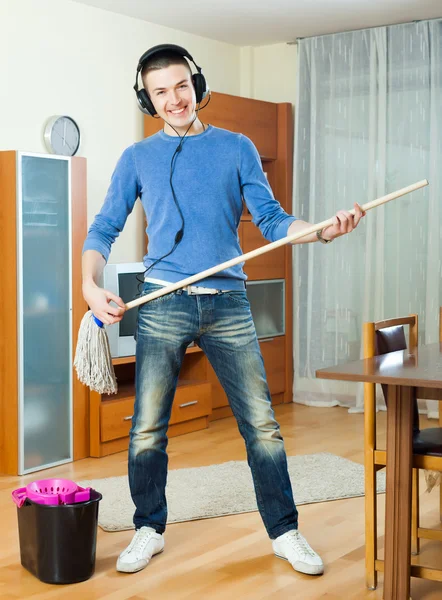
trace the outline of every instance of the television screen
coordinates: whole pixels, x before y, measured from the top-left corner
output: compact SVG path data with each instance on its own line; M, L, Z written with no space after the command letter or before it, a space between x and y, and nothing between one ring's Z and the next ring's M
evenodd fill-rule
M126 303L140 296L142 289L142 273L118 273L118 282L119 294L123 301ZM120 336L129 336L133 337L136 329L137 309L135 308L128 311L124 316L120 323Z

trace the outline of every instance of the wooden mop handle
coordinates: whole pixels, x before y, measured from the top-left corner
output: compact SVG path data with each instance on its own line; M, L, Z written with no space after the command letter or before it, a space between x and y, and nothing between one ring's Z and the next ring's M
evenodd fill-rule
M297 233L278 240L260 247L247 253L234 258L175 283L164 287L159 290L138 298L126 304L126 309L130 309L149 301L155 299L201 280L240 263L251 259L308 235L333 224L334 216L326 221L316 224ZM428 181L425 179L411 185L386 195L375 200L367 203L362 206L363 211L367 211L409 193L428 185ZM352 208L349 212L354 215L356 210Z

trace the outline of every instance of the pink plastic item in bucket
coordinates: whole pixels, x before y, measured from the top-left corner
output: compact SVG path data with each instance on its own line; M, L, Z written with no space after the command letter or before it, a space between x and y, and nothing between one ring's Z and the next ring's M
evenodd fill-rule
M27 499L39 504L50 505L69 504L90 501L90 488L83 488L79 486L73 481L65 479L47 479L32 482L25 487L17 489L12 492L12 497L14 501L19 508L24 504Z

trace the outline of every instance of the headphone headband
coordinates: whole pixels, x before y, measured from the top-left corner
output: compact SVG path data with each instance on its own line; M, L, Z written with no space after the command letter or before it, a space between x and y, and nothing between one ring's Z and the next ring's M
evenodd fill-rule
M139 105L140 110L144 113L153 116L157 113L146 90L143 88L139 90L138 85L138 77L140 72L151 57L159 53L167 51L175 53L187 59L194 64L198 73L192 74L192 80L195 90L197 104L200 103L208 94L209 90L201 68L195 62L193 58L186 49L180 46L172 44L161 44L153 47L146 51L140 58L138 63L134 88Z
M173 52L177 54L186 58L194 64L196 68L199 73L201 72L201 68L196 64L193 58L187 51L187 50L180 46L171 44L161 44L156 46L155 46L145 52L141 57L138 64L137 73L141 71L145 63L153 56L158 53L166 51Z

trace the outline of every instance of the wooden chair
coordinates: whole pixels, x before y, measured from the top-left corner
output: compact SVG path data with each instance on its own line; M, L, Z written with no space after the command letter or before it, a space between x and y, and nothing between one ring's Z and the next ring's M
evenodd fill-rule
M366 584L369 589L377 589L377 571L383 570L383 561L377 560L377 509L376 472L386 467L386 451L378 448L376 442L376 395L375 384L364 383L365 451L365 520L366 542ZM442 471L442 409L439 418L440 427L420 430L417 398L428 398L428 391L419 388L414 399L413 440L412 541L411 552L416 555L419 551L419 538L442 540L442 531L419 528L419 469ZM416 347L418 342L418 318L416 314L405 317L376 322L368 322L363 324L363 338L364 358L370 357L407 348L404 326L409 325L409 348ZM413 567L413 576L425 577L428 570L421 567ZM430 390L431 399L442 398L442 390ZM442 571L432 570L432 578L442 582ZM442 522L442 487L439 493L440 513ZM442 342L442 306L440 312L440 338ZM386 386L382 386L386 401Z

